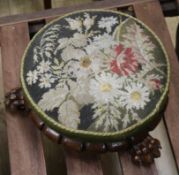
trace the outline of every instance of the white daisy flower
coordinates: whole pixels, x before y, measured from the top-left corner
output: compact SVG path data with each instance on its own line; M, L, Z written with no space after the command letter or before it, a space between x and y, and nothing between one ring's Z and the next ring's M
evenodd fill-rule
M55 79L49 74L45 74L40 78L39 82L40 80L39 87L42 88L50 88L51 87L51 83L54 83Z
M70 18L66 18L66 21L69 23L70 27L72 30L76 30L81 31L82 29L82 22L80 18L76 18L74 19Z
M94 16L90 18L90 15L87 13L84 14L85 20L84 18L83 24L86 28L86 30L89 30L94 24L94 23L96 16Z
M90 88L89 93L94 97L97 102L102 103L106 103L111 101L111 102L120 95L120 91L121 85L119 81L117 76L113 74L114 75L108 74L103 73L101 74L96 76L94 80L93 78L90 82Z
M98 22L98 26L99 28L103 28L106 29L106 30L109 34L112 30L112 28L116 23L117 25L118 21L116 17L111 17L113 16L109 17L102 17L100 21Z
M95 72L97 74L101 69L102 63L102 59L98 59L100 58L96 55L86 55L79 58L79 61L75 62L74 61L72 66L71 66L75 75L77 76L75 77L82 78L80 77L87 78L91 73Z
M44 73L50 70L50 64L52 64L48 61L46 61L42 60L37 67L37 69L39 72L40 73Z
M60 107L58 111L59 113L58 120L64 125L71 128L75 129L77 128L79 123L80 123L80 117L79 119L80 114L78 106L75 102L71 100L68 100L64 102Z
M126 106L127 109L135 109L139 110L140 109L144 109L145 105L146 107L147 102L149 102L150 101L149 96L150 95L149 88L145 86L141 83L131 83L131 84L126 86L125 89L126 90L122 92L120 98L121 103L125 106Z
M27 77L26 80L28 85L31 85L36 83L38 79L38 73L35 69L34 71L30 71L27 73Z

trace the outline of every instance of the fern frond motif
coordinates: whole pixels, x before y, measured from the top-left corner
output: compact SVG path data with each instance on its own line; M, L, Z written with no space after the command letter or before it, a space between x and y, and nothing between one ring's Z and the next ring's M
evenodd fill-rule
M121 118L121 113L119 109L113 104L108 103L106 104L97 104L97 103L92 106L94 107L92 107L95 112L93 116L94 121L95 119L94 125L96 130L99 130L97 129L102 128L103 131L107 131L111 130L115 131L119 129L119 122Z
M59 35L60 29L61 31L61 26L57 24L51 27L42 35L42 40L41 38L40 44L41 50L47 58L51 59L56 46Z
M134 51L138 58L140 62L145 63L146 61L149 62L154 60L155 58L153 52L155 48L155 46L151 41L149 36L144 33L144 31L138 24L134 23L126 27L126 34L122 35L122 38L126 47L131 47Z

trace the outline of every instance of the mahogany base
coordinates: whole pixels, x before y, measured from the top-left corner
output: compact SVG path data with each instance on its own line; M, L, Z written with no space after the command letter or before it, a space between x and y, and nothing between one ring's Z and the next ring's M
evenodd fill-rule
M153 163L154 159L160 157L160 150L161 148L159 140L155 139L148 134L148 132L154 129L159 122L161 118L162 115L159 115L146 130L133 136L121 141L110 143L98 143L84 142L77 140L69 138L57 132L51 128L46 125L37 115L33 114L33 113L25 101L21 88L17 88L15 89L14 89L6 95L5 99L5 103L6 109L10 111L11 112L19 112L22 114L26 114L26 115L32 112L32 115L29 115L32 119L36 126L48 137L53 141L57 143L62 144L67 148L82 152L85 151L100 153L103 153L108 151L112 152L117 151L123 151L128 150L131 155L131 159L134 164L139 165L148 165L152 163Z
M144 139L144 140L137 144L134 144L130 152L132 160L135 164L141 165L141 164L145 165L150 164L154 162L154 158L156 158L160 157L161 154L160 153L161 146L159 140L155 139L149 135Z

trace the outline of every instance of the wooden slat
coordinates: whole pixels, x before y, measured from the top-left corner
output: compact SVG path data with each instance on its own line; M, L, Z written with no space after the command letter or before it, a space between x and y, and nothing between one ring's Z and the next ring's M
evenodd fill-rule
M52 18L47 18L45 19L46 23L48 23L52 21L58 17L50 17Z
M157 169L159 173L159 175L178 175L178 173L176 167L175 161L173 156L170 144L167 134L167 132L164 124L163 119L162 119L158 126L151 132L151 135L155 138L159 139L162 147L161 152L161 157L157 159L155 159L155 164Z
M53 7L61 7L72 6L81 4L88 3L96 0L53 0Z
M81 153L75 152L68 150L66 150L65 153L66 160L67 172L68 175L103 175L101 164L100 160L99 155L92 153Z
M4 99L3 88L2 69L2 63L1 50L1 46L0 48L0 175L10 175L10 166L9 162L8 145L7 134L6 127L6 123L4 117L4 107L3 103ZM1 37L0 39L1 41Z
M47 172L48 175L55 175L59 174L61 175L65 175L67 174L65 160L64 151L61 144L60 146L59 144L53 142L43 134L43 140L44 150L44 154L46 162L46 166Z
M121 162L121 163L123 174L124 175L129 175L133 174L140 175L158 175L158 172L156 168L155 164L152 164L148 166L138 166L134 165L131 161L131 157L130 157L129 153L125 152L126 153L122 153L120 156L119 154Z
M43 10L44 9L43 5L43 1L41 0L29 0L31 1L25 0L27 1L21 0L0 0L1 1L3 1L3 3L8 2L9 6L8 8L9 8L10 15L21 14L23 14L35 12L39 10Z
M116 152L110 153L112 152L108 152L104 154L101 154L100 159L101 157L101 162L104 175L122 175L122 172L119 160L118 153Z
M114 0L108 1L110 0L105 0L102 2L99 1L85 4L72 6L64 7L53 9L43 11L34 13L32 14L21 15L17 15L6 17L4 17L0 18L0 26L5 25L7 25L22 22L37 20L59 16L65 13L71 12L77 10L86 9L105 8L112 8L131 5L134 3L137 4L145 1L146 2L150 2L155 0L118 0Z
M1 6L0 11L0 16L6 16L10 14L9 3L8 1L0 0L0 8Z
M179 95L178 91L179 87L179 75L178 77L179 71L179 64L177 59L176 54L172 45L172 43L165 21L163 17L162 11L158 2L159 1L155 1L151 3L141 4L135 4L134 7L136 14L137 17L143 21L154 30L156 34L160 37L161 40L164 44L170 59L171 65L171 75L172 73L171 80L169 97L169 101L165 114L165 118L168 131L173 148L177 163L177 164L179 168L179 139L178 141L179 135L179 105Z
M46 171L44 158L42 145L40 135L36 128L32 123L30 119L25 116L24 117L17 114L12 114L6 111L6 117L8 137L11 168L11 174L14 175L46 175ZM28 27L27 23L20 23L22 24L15 25L2 27L0 32L1 40L3 67L4 88L5 92L9 91L13 88L20 86L19 78L20 66L20 61L23 53L26 46L29 41L28 31Z

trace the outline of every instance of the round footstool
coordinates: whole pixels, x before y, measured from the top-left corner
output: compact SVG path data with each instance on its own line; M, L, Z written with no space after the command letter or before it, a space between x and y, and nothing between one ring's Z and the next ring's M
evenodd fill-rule
M139 145L131 153L136 161L141 161L139 156L143 153L151 153L155 157L159 156L158 150L160 146L159 142L148 135L149 131L155 128L160 120L163 111L166 104L169 85L170 68L167 56L162 44L156 35L144 24L140 21L128 15L118 12L106 10L84 10L65 15L53 21L40 30L34 37L28 46L24 54L21 69L21 76L22 88L25 97L33 109L38 115L34 120L41 122L40 128L49 136L48 130L57 137L58 142L77 150L85 151L95 151L99 152L112 151L132 148L136 145Z

